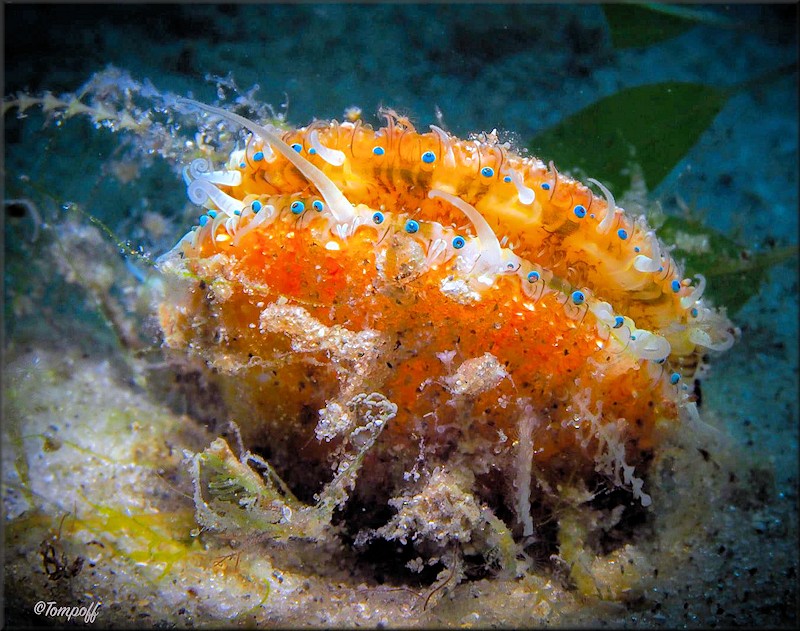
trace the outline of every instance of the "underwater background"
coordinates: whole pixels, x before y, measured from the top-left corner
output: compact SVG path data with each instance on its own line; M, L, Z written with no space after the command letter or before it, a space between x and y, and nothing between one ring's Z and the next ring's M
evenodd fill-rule
M718 291L712 293L742 332L734 348L710 362L710 374L702 383L702 408L754 467L741 466L753 494L737 506L744 517L719 523L743 529L720 535L749 543L716 567L718 587L700 613L688 618L682 602L666 601L663 607L606 611L599 607L557 621L652 626L793 626L797 621L798 339L798 158L797 5L686 5L675 14L624 6L519 4L403 4L4 5L5 57L3 94L11 97L90 93L101 96L102 82L132 87L137 94L188 96L207 103L267 103L291 125L342 117L350 106L360 107L364 121L378 124L377 110L384 105L409 116L419 128L438 123L459 137L496 128L518 148L555 161L560 169L612 182L618 201L627 192L660 204L665 230L707 236L716 249L684 253ZM150 261L167 251L190 226L197 211L186 199L185 186L162 144L120 145L118 133L85 117L46 118L35 105L22 113L10 108L4 116L4 356L5 382L14 384L36 353L114 358L120 342L94 292L112 291L102 278L76 283L67 268L39 269L46 238L73 205L83 210L60 245L76 266L91 266L117 238L136 254L119 260L133 279L142 279ZM27 579L20 565L7 565L21 554L37 560L37 553L6 547L6 623L38 621L19 586ZM597 105L620 94L611 109L633 130L623 140L585 124L601 115ZM669 82L690 84L680 109L656 108L668 86L661 85L646 93L625 91ZM612 167L637 139L634 158L644 169L644 181ZM89 215L114 234L106 242L80 241L81 226L96 225ZM466 623L456 613L433 621L438 624ZM209 608L194 623L210 622L218 615ZM137 377L121 371L135 394ZM17 465L5 452L4 471ZM298 623L289 616L273 620L277 624ZM709 599L705 585L692 598ZM118 609L116 623L134 614ZM743 596L750 584L757 597ZM28 571L43 574L40 562Z

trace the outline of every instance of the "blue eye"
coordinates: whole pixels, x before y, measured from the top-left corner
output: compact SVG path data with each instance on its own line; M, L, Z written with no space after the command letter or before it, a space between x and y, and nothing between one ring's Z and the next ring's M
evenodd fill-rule
M317 152L315 148L312 147L308 149L308 153L311 155L315 155Z
M207 213L209 217L213 218L212 219L217 217L217 212L213 210L209 210Z
M378 211L373 214L372 219L375 224L382 224L384 220L384 215L382 212Z
M585 295L580 291L574 291L571 296L572 302L576 305L582 305L585 301Z
M621 328L624 323L624 319L623 317L619 315L615 317L615 322L613 326L613 328Z
M304 210L305 206L303 202L298 200L291 204L290 208L292 213L297 215L301 214Z
M253 155L253 160L255 161L259 161L263 160L264 156L263 152L259 151Z
M690 313L691 313L692 317L697 317L699 312L698 312L697 308L693 308Z
M298 143L295 143L291 145L292 149L299 153L302 151L302 145Z
M254 200L251 205L251 207L254 213L258 213L262 208L262 203L258 200Z
M410 234L418 232L420 226L418 222L412 219L407 221L405 225L405 231Z
M377 146L372 149L373 154L377 156L381 156L384 155L385 151L383 147Z
M243 169L246 168L246 164L245 162L241 162L239 165L239 167Z
M628 234L626 230L624 229L619 229L617 233L618 237L622 240L626 240L628 238Z
M457 249L461 249L465 246L465 242L464 238L460 236L457 236L453 239L452 244L453 248Z
M421 158L424 163L429 164L433 163L436 159L436 155L431 151L427 151L422 154Z
M538 281L540 278L540 274L536 271L532 271L528 273L527 278L530 283L534 283Z
M199 219L199 223L201 227L206 226L210 218L206 215L202 215Z
M324 208L324 206L323 202L319 200L315 200L312 204L313 208L318 212L322 212Z
M681 287L681 283L677 280L673 280L671 283L671 287L672 291L676 293L680 291Z
M548 183L543 183L542 182L541 187L543 190L549 190L550 188L550 184Z
M513 182L511 176L506 175L503 179L504 182L507 183Z
M582 218L585 217L586 213L586 208L582 205L576 205L574 209L574 213L578 218Z
M672 374L670 378L670 382L674 385L677 384L680 379L680 376L678 372Z
M481 170L481 175L487 178L491 178L494 174L494 169L491 167L483 167Z

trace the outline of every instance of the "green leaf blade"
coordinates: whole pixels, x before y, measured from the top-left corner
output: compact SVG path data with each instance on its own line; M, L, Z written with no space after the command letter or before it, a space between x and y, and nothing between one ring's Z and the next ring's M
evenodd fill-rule
M751 253L743 246L726 236L710 228L698 220L672 216L667 218L657 232L664 242L677 244L671 255L685 264L685 275L703 274L708 281L707 293L715 305L726 307L729 314L735 314L751 298L758 293L767 279L767 274L770 268L798 255L798 249L796 245L755 253ZM685 244L691 241L691 237L701 237L705 242L705 248L688 248Z
M632 4L603 4L602 8L609 26L613 47L619 49L647 46L668 39L678 36L695 25L696 20L688 16L665 13L652 6Z
M577 169L607 184L618 195L630 186L629 165L634 162L640 164L648 190L655 188L694 145L726 103L732 91L698 83L664 82L625 89L601 100L568 117L556 125L536 135L529 144L531 151L545 160L552 159L562 169Z

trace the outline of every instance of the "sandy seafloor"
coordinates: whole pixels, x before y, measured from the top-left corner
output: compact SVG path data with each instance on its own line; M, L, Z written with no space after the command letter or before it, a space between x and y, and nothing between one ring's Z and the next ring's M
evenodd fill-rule
M232 76L243 90L258 83L257 99L278 107L288 99L287 121L301 126L316 118L340 118L346 106L359 105L369 122L381 104L409 113L421 128L435 122L438 107L449 130L459 136L496 128L523 140L594 101L626 87L667 80L732 85L797 60L796 6L715 6L745 28L699 25L675 38L644 48L613 50L602 12L597 6L555 5L310 5L50 6L5 5L5 94L73 91L110 63L161 90L212 102L216 87L205 75ZM271 592L260 610L236 600L238 579L185 570L177 583L159 584L146 561L117 565L108 550L95 546L78 577L48 581L37 546L47 527L32 523L21 533L7 529L4 553L6 625L61 624L65 620L33 614L34 602L52 598L63 604L102 602L97 624L226 625L251 621L281 626L544 625L695 627L764 626L791 627L797 623L798 286L796 257L772 270L760 290L733 318L742 331L741 341L714 362L703 386L703 418L730 436L731 470L740 465L741 495L720 500L699 522L719 539L716 559L701 552L660 587L656 584L636 603L606 605L550 590L563 609L533 607L523 586L498 590L485 581L460 586L447 602L423 613L401 590L357 597L370 590L368 578L352 589L342 578L304 578L290 552L270 549L261 568L251 559L249 573L271 583ZM21 303L17 295L28 279L18 271L33 232L29 217L5 212L7 302L14 293L16 309L5 310L4 379L26 435L57 427L62 437L134 464L120 469L113 480L101 479L85 452L63 448L47 454L40 441L21 438L30 462L31 482L57 516L71 509L71 474L80 473L86 500L117 499L134 511L143 507L133 488L148 482L135 466L137 458L175 459L144 439L134 445L111 427L110 410L123 409L139 422L113 421L130 431L182 431L196 450L210 437L180 425L160 402L148 399L116 360L101 320L91 317L80 292L65 303L66 290ZM694 148L651 197L676 214L678 195L716 229L734 235L752 251L798 243L797 74L732 98ZM6 198L19 196L21 176L40 184L57 200L78 202L124 237L143 236L125 217L147 210L169 220L147 245L156 256L186 231L184 184L169 172L133 180L120 188L108 184L114 142L76 118L57 128L32 111L20 122L12 111L5 119ZM18 518L26 508L15 469L20 455L4 433L3 474L6 519ZM93 413L102 418L103 429L83 425ZM92 245L70 242L92 261ZM69 559L78 553L65 540ZM4 414L11 413L6 389Z

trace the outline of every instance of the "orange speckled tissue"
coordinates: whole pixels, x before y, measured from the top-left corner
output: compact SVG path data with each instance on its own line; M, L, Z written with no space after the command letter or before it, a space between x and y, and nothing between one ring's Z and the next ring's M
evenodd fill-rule
M318 424L326 409L359 393L379 392L399 407L371 457L395 478L413 464L421 440L444 456L458 442L461 452L487 453L516 442L522 419L532 424L532 459L552 476L606 474L646 503L650 501L633 469L645 465L656 445L657 422L675 422L693 403L691 376L683 367L696 365L707 350L725 350L733 343L733 328L724 313L703 302L703 277L693 286L642 217L628 216L599 182L599 195L534 158L519 157L491 133L463 141L432 125L429 133L418 133L407 120L387 111L385 128L374 130L360 122L319 122L290 132L256 124L221 109L194 105L240 123L252 132L244 149L234 151L226 167L216 172L199 160L185 170L191 200L206 207L199 223L158 264L170 282L159 312L167 346L200 355L219 373L228 402L244 432L257 425L275 449L315 463L330 451Z

